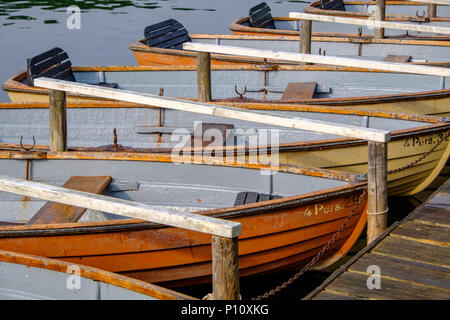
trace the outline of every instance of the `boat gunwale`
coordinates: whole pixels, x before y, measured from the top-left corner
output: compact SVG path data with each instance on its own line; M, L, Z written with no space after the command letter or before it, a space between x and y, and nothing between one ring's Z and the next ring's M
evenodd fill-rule
M274 150L277 152L285 152L308 151L321 150L342 147L361 145L368 145L366 140L347 138L333 138L329 139L321 139L309 141L288 142L280 143L278 147L274 148L270 145L256 147L242 146L228 146L218 147L214 146L198 147L194 147L186 149L181 148L177 149L173 148L137 148L122 146L128 154L164 154L177 152L177 151L186 153L189 152L193 155L206 152L216 152L233 153L234 156L243 155L251 155L265 150L270 153ZM46 155L51 154L48 145L33 145L33 152L20 153L23 149L20 144L8 143L0 143L0 160L9 158L1 152L20 152L17 154L10 153L9 159L52 159ZM417 127L392 131L390 141L396 141L412 135L426 135L450 130L450 119L447 123L438 123L425 127ZM105 146L90 147L68 146L68 152L113 152L113 145L107 145Z
M79 268L79 276L93 280L120 287L124 289L140 293L157 299L166 300L197 300L196 298L180 293L171 290L163 287L157 286L151 283L128 277L115 273L93 267L80 264L76 264ZM0 262L3 262L22 265L27 267L31 267L69 274L74 274L70 270L74 266L74 262L68 262L56 259L21 253L9 251L0 250Z
M312 42L331 42L355 44L376 44L409 45L446 47L450 47L450 36L449 41L437 40L408 39L398 38L388 38L376 39L369 35L363 35L360 37L356 37L351 34L342 34L342 36L327 36L327 33L320 36L312 36ZM190 34L191 39L247 40L272 41L299 41L299 36L273 35L269 36L261 35L234 35L212 34ZM129 44L128 49L135 51L155 53L169 53L173 55L177 55L196 56L198 52L189 50L153 47L149 46L145 43L145 39L140 39ZM230 55L211 54L212 57L230 57ZM250 59L249 57L238 57L241 59L245 58ZM429 62L432 63L446 63L444 62ZM420 64L425 64L427 63L420 62ZM290 62L291 65L296 63Z
M276 209L280 210L310 203L322 199L327 199L331 197L338 197L344 194L350 194L360 191L366 187L367 181L362 182L360 175L332 170L325 169L307 168L294 165L280 165L276 170L281 172L339 180L347 183L346 185L305 193L298 195L243 205L197 211L194 213L220 218L237 218L242 216L269 213ZM98 232L108 232L110 226L117 225L126 225L118 228L127 232L127 224L138 224L138 228L171 228L171 227L158 224L137 219L123 219L119 221L113 220L91 222L38 225L16 225L0 226L0 238L8 237L35 236L41 234L54 234L54 228L64 233L79 232L84 233L95 232L96 227ZM136 161L136 157L127 158L127 153L119 153L91 152L87 153L79 152L48 152L46 159L50 159L54 160L65 159L78 160L82 159L97 160L129 160ZM147 154L145 161L174 163L171 155L151 154ZM230 165L222 164L222 166L255 169L260 169L269 167L259 164L240 164L236 165ZM218 162L211 158L202 160L210 165L217 166ZM5 159L5 152L0 150L0 159ZM186 160L180 159L176 161L182 162ZM154 159L148 159L149 156Z
M325 98L316 98L296 100L276 100L252 101L249 103L272 104L322 104L326 105L333 104L337 105L342 104L350 105L363 103L368 104L375 104L388 101L401 101L414 99L415 100L426 98L444 98L450 95L450 87L449 89L429 90L425 91L378 95L355 97ZM158 71L195 71L197 66L92 66L90 67L73 67L74 72L96 72L103 71L107 72ZM348 72L393 73L395 74L399 72L379 71L361 68L330 66L326 65L320 66L289 65L279 64L273 71L315 71L319 72L324 71ZM26 78L26 70L13 76L5 81L2 86L3 91L18 92L39 95L48 95L48 89L27 85L19 82ZM235 65L231 66L212 66L211 70L223 71L228 70L234 71L239 70L266 71L263 66L251 65ZM68 94L68 96L85 98L88 104L90 100L99 101L115 101L113 100L75 94L76 95ZM224 99L214 99L211 103L235 103L229 98ZM186 100L197 100L194 98L183 98ZM120 105L122 102L116 101L114 102ZM236 103L245 103L245 99L244 101Z

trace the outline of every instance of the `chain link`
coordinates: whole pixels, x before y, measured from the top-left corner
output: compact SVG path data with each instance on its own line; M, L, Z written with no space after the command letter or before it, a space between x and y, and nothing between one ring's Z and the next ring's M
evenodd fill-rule
M252 300L259 300L266 299L270 296L272 296L284 289L290 285L295 281L303 274L313 266L315 265L320 258L329 248L336 240L350 220L356 211L359 207L361 203L368 191L366 186L356 202L356 204L351 211L339 228L336 232L328 242L310 262L306 265L297 273L289 279L280 285L264 294L251 299Z

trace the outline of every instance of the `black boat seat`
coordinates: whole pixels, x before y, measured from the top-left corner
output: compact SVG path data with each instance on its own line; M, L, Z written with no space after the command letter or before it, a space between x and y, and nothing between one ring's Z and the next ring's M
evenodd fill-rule
M271 200L281 198L283 197L276 195L262 194L264 193L248 192L244 191L237 194L235 201L234 206L237 206L247 204L254 203Z
M341 11L345 11L345 5L343 0L320 0L320 8L324 10L330 10Z
M272 16L270 7L268 6L266 2L263 2L249 9L249 25L250 27L259 28L276 29L274 21Z
M75 81L75 79L71 66L72 65L66 52L60 48L56 47L32 58L27 59L27 80L29 85L34 85L34 79L40 77L46 77L54 79L64 80L69 81Z
M72 68L72 64L66 52L60 48L56 47L52 49L28 59L27 60L27 81L28 85L33 86L34 84L34 79L41 77L45 77L55 79L69 81L76 81ZM118 88L118 83L107 83L103 82L95 84L102 86L112 88Z
M144 31L144 35L145 39L147 45L151 47L155 47L167 49L173 49L182 50L182 44L186 42L190 42L191 40L185 27L175 19L170 19L146 27Z

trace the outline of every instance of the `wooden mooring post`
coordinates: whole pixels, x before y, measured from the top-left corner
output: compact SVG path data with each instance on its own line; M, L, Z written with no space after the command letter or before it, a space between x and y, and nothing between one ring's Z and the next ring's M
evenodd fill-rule
M239 278L238 257L238 238L228 238L217 236L212 236L212 275L213 297L214 300L239 300L240 298Z
M369 244L375 240L387 227L387 217L388 207L387 202L388 198L387 181L387 144L370 141L368 141L368 193L367 244Z
M433 3L428 3L428 18L432 18L436 17L437 11L437 5Z
M212 97L211 88L211 68L210 53L204 52L197 52L197 80L198 96L198 100L202 102L207 102L211 101Z
M305 54L311 54L311 43L312 25L312 21L310 20L301 20L300 25L300 32L299 30L300 35L299 52Z
M376 10L374 16L375 20L378 21L384 21L385 19L385 0L376 0ZM377 39L383 39L384 37L384 28L380 28L382 27L378 28L375 28L374 34L374 38Z
M49 95L49 111L50 133L50 150L55 152L60 151L67 151L67 127L66 104L66 92L57 90L50 90Z

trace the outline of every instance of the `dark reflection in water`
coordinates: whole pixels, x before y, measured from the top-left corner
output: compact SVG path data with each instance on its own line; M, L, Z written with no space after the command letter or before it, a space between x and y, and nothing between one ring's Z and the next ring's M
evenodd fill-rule
M113 10L119 8L132 6L138 8L145 8L150 9L159 8L158 3L159 2L135 1L124 0L120 1L83 1L63 0L51 1L33 0L25 1L14 1L8 0L0 2L0 11L6 12L13 12L21 9L25 9L35 7L40 7L44 10L54 10L64 8L64 9L72 5L77 5L81 10L92 9Z

